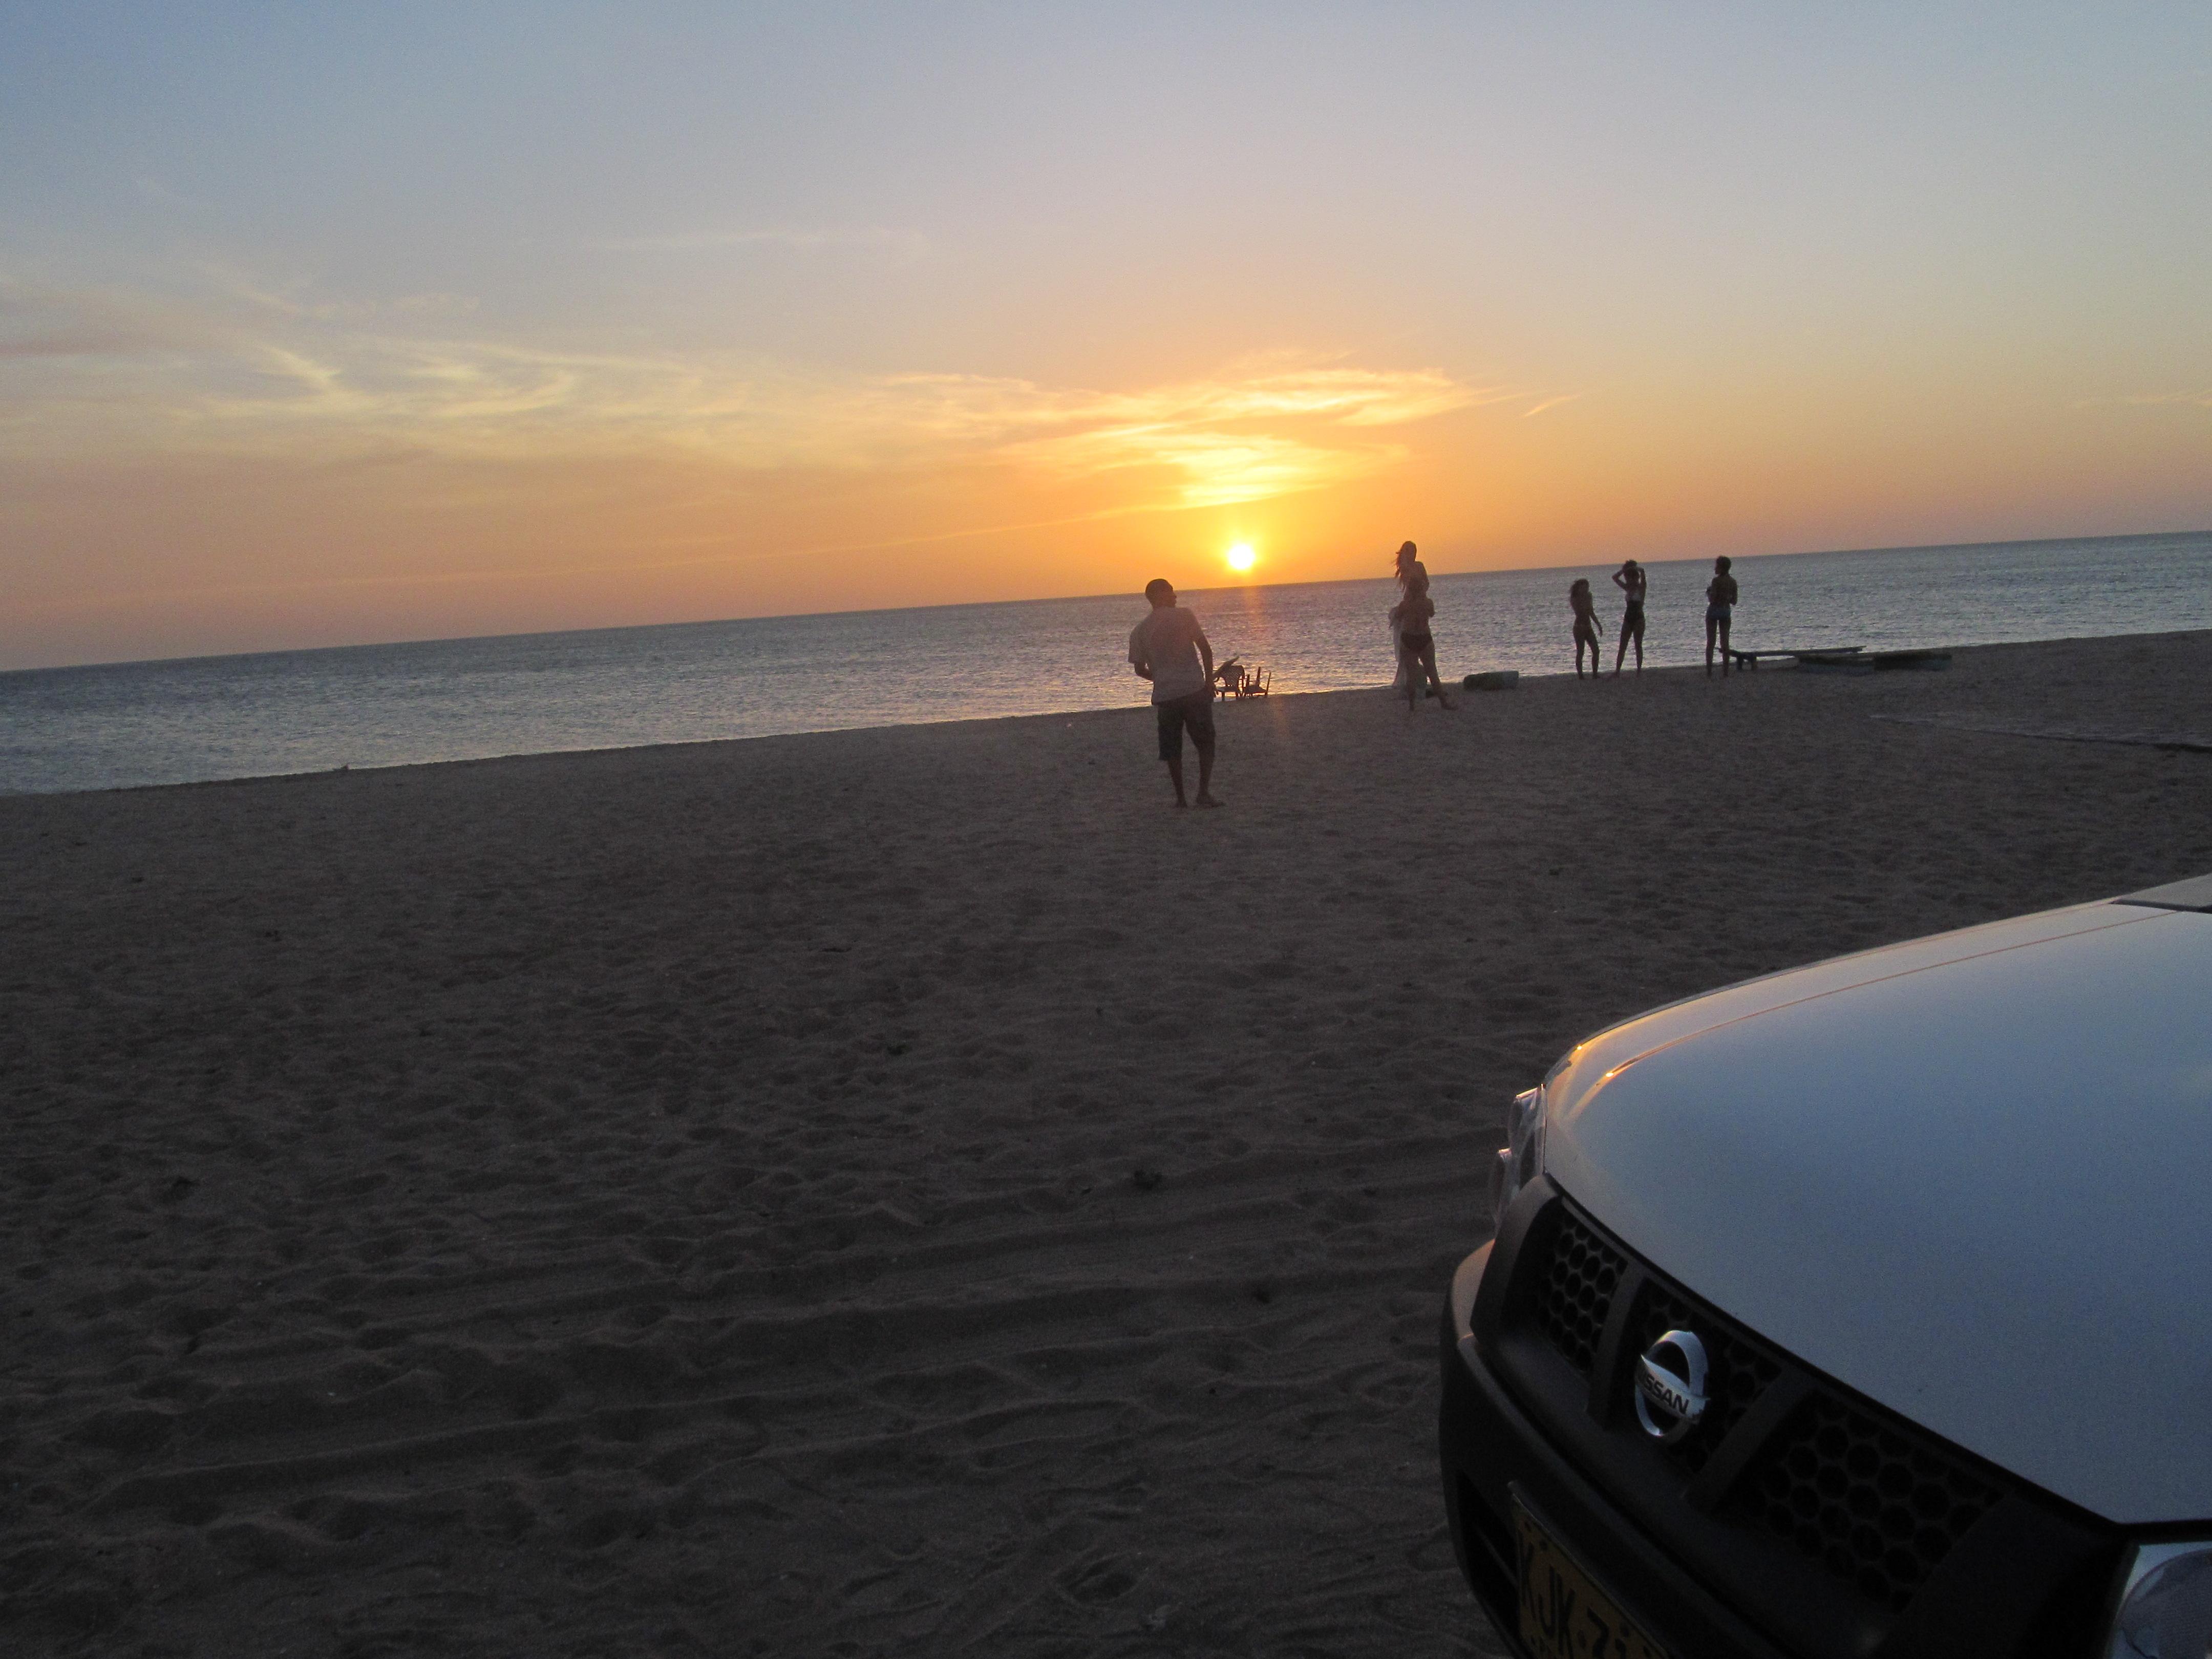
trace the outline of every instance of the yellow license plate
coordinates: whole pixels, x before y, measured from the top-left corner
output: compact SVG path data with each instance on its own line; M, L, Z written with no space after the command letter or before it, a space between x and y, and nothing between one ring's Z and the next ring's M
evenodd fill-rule
M1535 1659L1668 1659L1664 1650L1626 1615L1528 1511L1515 1504L1519 1555L1518 1627L1521 1638Z

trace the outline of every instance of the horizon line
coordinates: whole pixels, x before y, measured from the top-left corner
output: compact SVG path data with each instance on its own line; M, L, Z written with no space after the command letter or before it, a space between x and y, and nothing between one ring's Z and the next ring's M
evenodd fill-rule
M451 645L669 629L718 627L739 623L808 620L832 617L861 617L908 612L1074 603L1123 597L1142 599L1141 588L1092 593L1040 595L1013 599L953 600L925 605L865 606L794 612L772 612L660 622L616 623L496 633L354 641L340 644L274 647L252 651L195 653L170 657L105 659L0 670L2 677L386 648L401 646ZM1881 546L1804 549L1729 556L1737 561L1820 556L1965 550L1997 547L2044 547L2088 543L2147 542L2212 537L2212 526L2203 528L2058 537L2028 537L1979 541L1903 544ZM1370 577L1339 577L1285 582L1231 581L1212 586L1177 588L1177 593L1207 594L1261 589L1338 586L1391 580L1386 574ZM1569 562L1435 572L1438 577L1475 577L1604 568L1607 562ZM1681 557L1638 562L1654 568L1705 562L1703 554Z

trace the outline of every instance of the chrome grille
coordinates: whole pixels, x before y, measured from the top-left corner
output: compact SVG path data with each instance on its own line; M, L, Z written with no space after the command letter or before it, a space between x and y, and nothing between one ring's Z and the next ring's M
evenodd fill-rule
M1565 1201L1538 1222L1515 1277L1526 1289L1520 1317L1590 1383L1593 1399L1621 1401L1601 1431L1631 1483L1642 1480L1626 1466L1659 1456L1680 1474L1682 1494L1771 1388L1785 1380L1805 1397L1757 1446L1732 1446L1729 1461L1738 1470L1705 1499L1729 1527L1775 1539L1811 1559L1861 1605L1891 1616L1903 1608L2001 1493L1966 1454L1817 1376L1656 1274ZM1708 1354L1707 1413L1694 1432L1662 1449L1642 1433L1630 1409L1638 1359L1669 1329L1694 1331ZM1616 1295L1633 1271L1635 1303L1627 1311L1613 1376L1594 1376L1595 1361Z

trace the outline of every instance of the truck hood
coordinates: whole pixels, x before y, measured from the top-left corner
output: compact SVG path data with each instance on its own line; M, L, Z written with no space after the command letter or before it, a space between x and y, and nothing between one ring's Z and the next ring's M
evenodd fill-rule
M1547 1080L1547 1173L1625 1243L1725 1313L1833 1378L2049 1492L2119 1524L2212 1519L2212 913L2160 906L2155 894L2033 915L1822 963L1659 1009L1578 1044Z

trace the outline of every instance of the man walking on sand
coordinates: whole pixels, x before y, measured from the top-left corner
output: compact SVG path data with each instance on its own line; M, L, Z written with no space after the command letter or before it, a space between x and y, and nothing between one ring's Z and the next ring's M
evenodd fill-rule
M1203 808L1220 805L1209 791L1216 744L1212 702L1213 659L1210 643L1194 613L1176 605L1175 589L1163 578L1149 582L1145 594L1153 609L1132 631L1127 656L1137 676L1153 684L1152 700L1157 715L1160 757L1169 769L1178 809L1187 806L1182 757L1183 732L1187 727L1198 754L1200 769L1196 805Z

